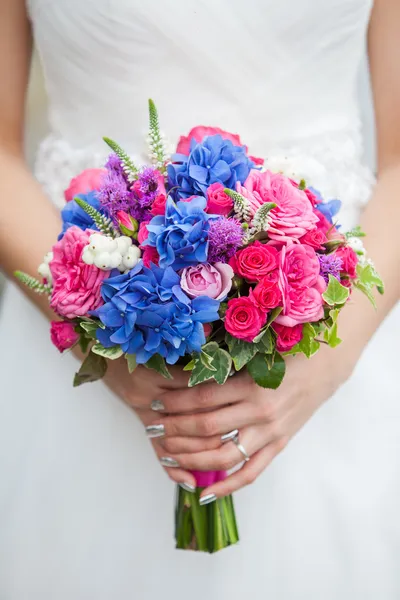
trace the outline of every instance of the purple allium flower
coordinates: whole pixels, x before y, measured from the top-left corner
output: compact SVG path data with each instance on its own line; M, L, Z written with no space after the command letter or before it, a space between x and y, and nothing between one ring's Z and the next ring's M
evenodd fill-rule
M109 171L113 172L122 177L127 181L126 175L125 174L123 170L122 164L118 156L114 153L113 153L111 154L110 154L107 161L105 165L105 168Z
M120 172L114 169L108 170L98 194L100 203L109 216L117 223L116 213L121 210L130 214L132 206L134 202L134 197L132 193L128 188L128 183L122 171Z
M208 260L210 263L221 262L227 263L235 254L238 248L242 245L244 232L240 223L237 219L233 218L221 217L221 218L211 222L208 234L209 245Z
M342 269L342 259L336 256L334 252L331 254L317 254L320 265L320 274L328 284L329 280L329 274L330 274L340 281L340 272Z

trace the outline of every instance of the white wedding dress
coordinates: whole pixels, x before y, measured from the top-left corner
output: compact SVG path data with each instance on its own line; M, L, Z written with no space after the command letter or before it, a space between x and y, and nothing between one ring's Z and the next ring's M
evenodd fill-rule
M1 315L0 486L0 600L153 600L157 598L307 600L397 600L400 596L400 395L396 344L400 334L398 311L388 318L365 351L351 380L317 413L254 485L235 494L241 544L212 556L174 550L173 529L174 488L161 469L135 415L100 383L72 389L72 377L77 365L71 355L60 356L50 342L47 323L13 285L9 285ZM52 132L39 149L35 174L51 198L61 206L69 179L86 167L100 165L107 153L101 136L111 136L141 160L147 124L147 98L152 97L157 103L164 131L173 142L196 124L213 125L239 133L253 155L273 157L270 162L310 181L329 198L341 197L344 205L341 221L345 227L355 223L370 194L374 178L361 162L362 148L356 85L372 0L57 0L30 0L28 8L45 74Z

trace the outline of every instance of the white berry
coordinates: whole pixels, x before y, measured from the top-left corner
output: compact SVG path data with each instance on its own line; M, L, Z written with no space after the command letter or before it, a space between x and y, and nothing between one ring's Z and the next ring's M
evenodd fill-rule
M91 246L86 246L83 251L82 256L82 261L89 265L93 265L94 263L94 258L95 254L92 251L90 247Z
M118 251L122 254L120 255L125 255L128 251L129 249L132 245L132 239L127 236L122 236L115 239L118 249Z
M96 253L94 257L94 263L99 269L104 270L108 270L110 266L110 254L106 252L102 252L100 253Z
M139 248L135 246L132 246L128 251L122 258L122 264L128 269L130 269L134 267L138 262L141 256L141 252Z
M117 268L120 266L122 259L121 253L118 251L116 251L109 254L109 262L110 260L109 267L112 268Z

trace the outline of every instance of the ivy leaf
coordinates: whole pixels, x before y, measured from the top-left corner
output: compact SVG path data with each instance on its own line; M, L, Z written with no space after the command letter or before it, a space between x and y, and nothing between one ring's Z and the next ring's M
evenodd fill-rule
M382 280L371 263L367 263L363 265L358 264L356 269L358 278L358 281L366 286L371 287L376 286L379 288L384 289L384 284Z
M376 310L377 307L376 302L371 287L364 284L359 281L354 281L353 283L354 287L358 289L368 298L372 305Z
M276 389L280 386L285 374L285 370L286 366L283 358L280 354L276 353L273 365L270 369L265 355L258 353L247 365L247 370L257 384L263 388Z
M322 295L323 298L328 305L332 306L337 305L341 305L345 303L349 296L349 289L342 285L336 278L329 274L329 281L328 286L326 290Z
M269 329L271 325L276 319L282 311L284 307L276 307L270 312L269 316L265 325L261 330L259 334L254 338L253 343L258 343L262 338L265 332Z
M104 327L101 323L93 321L88 321L84 320L86 321L80 321L79 324L80 328L83 329L89 338L96 339L96 335L97 329L101 328L105 328Z
M125 356L127 363L129 373L132 374L136 368L137 367L136 356L133 354L125 354Z
M270 354L273 352L274 348L274 339L270 329L267 329L259 340L255 345L256 345L257 352L258 351L265 354Z
M257 352L257 345L253 343L246 342L234 337L227 333L225 339L236 370L239 371L254 357Z
M114 346L110 348L105 348L101 343L97 343L92 346L91 351L95 354L99 355L110 360L115 360L119 358L124 354L120 346Z
M107 368L107 364L106 360L102 356L94 354L90 352L85 359L82 364L79 370L75 375L73 385L75 387L82 385L84 383L92 382L96 381L100 379L105 375Z
M309 323L303 324L303 334L302 338L299 343L295 345L292 349L284 353L285 356L292 355L299 353L303 353L308 359L312 356L318 351L320 347L320 343L316 340L315 341L316 333L315 328Z
M342 341L338 336L337 333L337 328L338 326L336 321L331 328L327 328L324 333L324 340L328 343L331 348L334 348L339 345Z
M188 364L184 366L183 371L192 371L196 363L196 360L194 359L192 359Z
M212 358L212 365L215 370L212 370L206 367L199 357L195 362L189 383L189 387L192 387L207 380L214 379L217 383L222 385L227 379L231 370L232 364L232 359L228 352L220 348L217 343L211 342L203 346L203 350L207 350L207 354Z
M204 366L208 368L209 370L214 371L217 369L212 365L213 361L213 358L202 349L202 350L199 357Z
M87 351L91 340L87 337L83 335L81 335L79 339L79 345L82 352L82 353L86 354Z
M173 378L166 365L165 360L161 355L155 353L144 365L146 368L155 370L157 372L165 378L172 380Z

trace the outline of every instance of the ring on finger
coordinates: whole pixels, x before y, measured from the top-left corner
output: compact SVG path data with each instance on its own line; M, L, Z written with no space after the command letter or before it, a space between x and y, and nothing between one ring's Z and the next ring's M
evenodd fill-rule
M236 446L237 448L243 456L245 462L248 462L250 459L250 457L243 445L240 443L239 436L239 432L237 432L236 436L233 437L232 440Z

